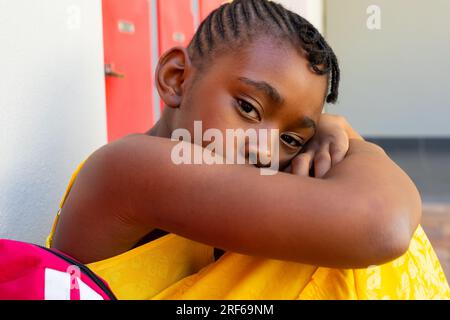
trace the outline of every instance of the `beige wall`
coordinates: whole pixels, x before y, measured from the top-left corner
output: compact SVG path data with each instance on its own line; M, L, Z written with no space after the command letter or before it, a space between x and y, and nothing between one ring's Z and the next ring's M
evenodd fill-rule
M409 137L419 136L423 137L450 136L450 1L445 0L424 1L420 0L328 0L325 3L325 31L327 39L335 50L341 63L342 75L341 93L338 105L327 108L329 112L344 114L363 135L378 136ZM368 5L377 4L381 11L381 30L368 30L366 23L369 16L366 12Z
M79 163L93 151L106 142L106 115L104 89L101 0L0 0L0 191L0 238L9 238L43 244L71 175Z
M321 32L323 32L323 0L276 0L290 10L299 14L310 22Z

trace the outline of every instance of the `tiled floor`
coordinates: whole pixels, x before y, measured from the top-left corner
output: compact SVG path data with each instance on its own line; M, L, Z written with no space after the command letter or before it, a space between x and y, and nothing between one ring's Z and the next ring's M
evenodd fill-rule
M370 140L383 147L392 160L398 164L412 179L420 192L423 202L422 226L429 238L446 274L447 280L450 280L450 138L430 139L423 138L411 139L369 139Z
M450 139L371 139L367 139L374 142L382 147L396 164L400 166L410 177L413 180L421 194L423 202L442 203L446 203L450 204Z
M450 281L450 205L442 204L424 204L423 208L424 208L422 216L422 226L426 233L440 261L446 275L448 281Z

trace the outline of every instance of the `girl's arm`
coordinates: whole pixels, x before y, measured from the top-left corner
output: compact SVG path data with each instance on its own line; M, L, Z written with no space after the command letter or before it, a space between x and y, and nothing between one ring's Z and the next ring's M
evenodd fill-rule
M83 203L76 206L80 209L108 212L126 210L144 230L159 228L202 243L238 253L332 267L355 268L378 264L394 259L406 251L413 232L417 226L421 211L421 200L417 190L409 178L377 145L357 139L350 139L347 156L320 179L289 174L281 172L273 176L262 176L257 168L240 165L174 165L171 160L171 149L179 142L143 135L132 135L107 145L92 154L77 177L77 187L82 194ZM202 148L194 144L192 148Z

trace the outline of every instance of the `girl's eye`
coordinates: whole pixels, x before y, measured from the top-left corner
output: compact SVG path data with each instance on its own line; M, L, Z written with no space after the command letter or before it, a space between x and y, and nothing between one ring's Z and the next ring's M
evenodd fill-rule
M281 137L282 140L289 146L294 148L298 148L303 146L303 143L299 140L290 135L284 134L282 134Z
M239 108L240 111L245 114L246 117L249 117L256 120L261 120L259 113L255 107L246 101L241 99L237 99L237 101Z

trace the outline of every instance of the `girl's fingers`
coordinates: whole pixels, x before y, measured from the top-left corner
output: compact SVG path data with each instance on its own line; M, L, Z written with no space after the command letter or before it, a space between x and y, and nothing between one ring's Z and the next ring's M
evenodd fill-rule
M329 147L329 153L331 157L331 161L333 167L344 159L347 153L349 145L347 140L347 144L341 144L331 143Z
M313 150L309 150L309 151L300 154L295 157L291 162L292 174L303 176L309 176L309 171L311 167L315 152Z
M320 149L315 155L314 157L315 177L320 178L322 177L330 170L332 162L331 161L331 157L330 153L329 144L324 144Z
M288 165L283 171L283 172L288 173L292 173L292 169L291 165Z

